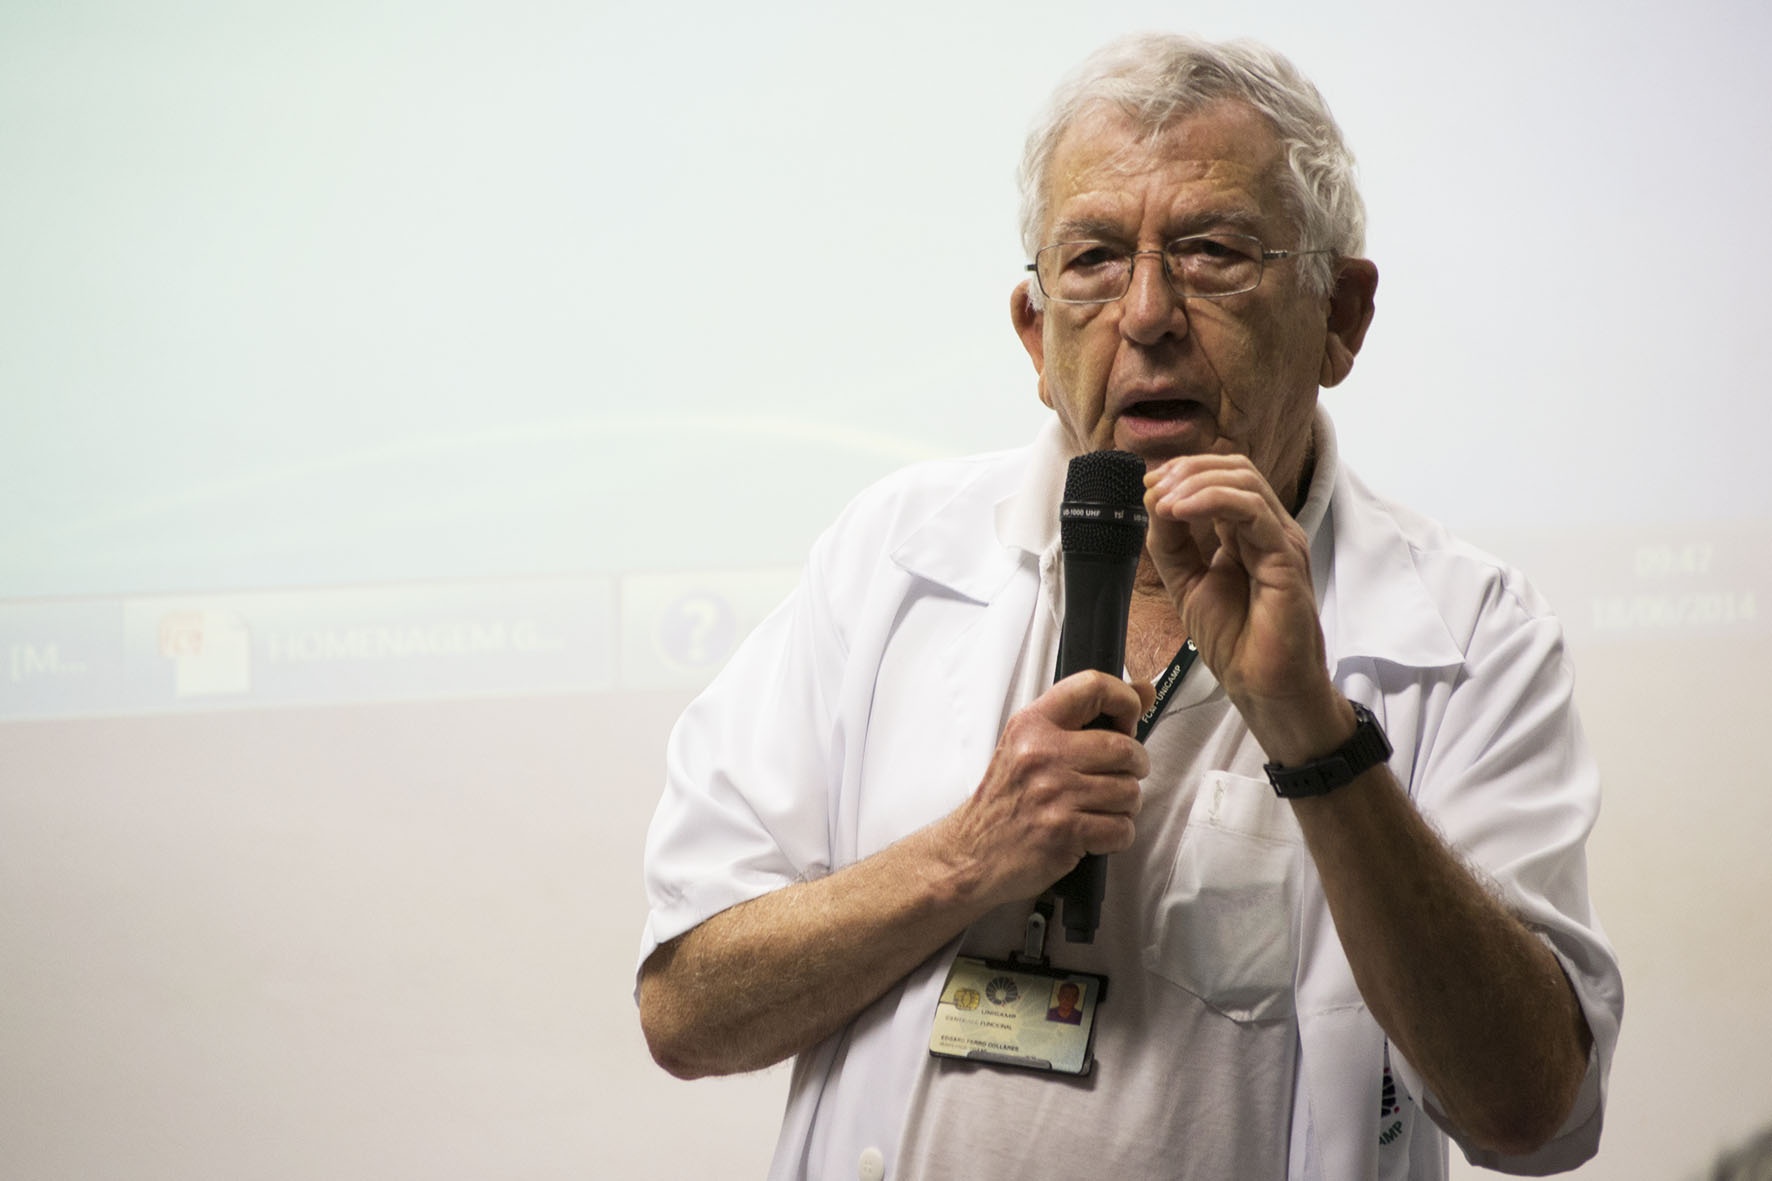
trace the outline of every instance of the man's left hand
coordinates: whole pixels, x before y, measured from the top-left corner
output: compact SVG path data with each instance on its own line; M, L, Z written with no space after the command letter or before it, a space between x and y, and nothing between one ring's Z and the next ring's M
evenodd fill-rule
M1179 615L1204 660L1271 757L1279 761L1317 756L1339 744L1353 729L1353 714L1330 683L1310 570L1308 538L1256 466L1246 456L1213 454L1176 457L1147 472L1145 503L1151 519L1146 548Z

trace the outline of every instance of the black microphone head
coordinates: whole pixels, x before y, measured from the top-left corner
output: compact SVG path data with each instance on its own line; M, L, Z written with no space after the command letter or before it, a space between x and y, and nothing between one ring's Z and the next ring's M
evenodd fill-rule
M1106 558L1135 558L1142 552L1148 518L1143 507L1145 462L1136 455L1121 450L1104 450L1079 455L1070 460L1060 513L1061 541L1064 553Z

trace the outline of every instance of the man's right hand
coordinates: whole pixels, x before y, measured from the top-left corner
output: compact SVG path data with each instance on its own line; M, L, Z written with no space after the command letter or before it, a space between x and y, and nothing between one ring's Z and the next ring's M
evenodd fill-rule
M1008 721L982 781L967 802L938 824L960 864L971 863L979 874L980 892L995 905L1038 895L1071 870L1085 854L1111 854L1129 848L1135 836L1134 821L1143 801L1140 781L1149 771L1148 754L1132 736L1138 719L1154 698L1150 684L1130 685L1105 673L1089 671L1065 678ZM1110 728L1084 729L1102 715L1110 719Z

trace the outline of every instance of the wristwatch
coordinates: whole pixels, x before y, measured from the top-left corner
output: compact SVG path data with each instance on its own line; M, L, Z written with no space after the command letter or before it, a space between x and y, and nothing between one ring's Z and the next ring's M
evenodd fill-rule
M1388 759L1393 749L1373 714L1361 704L1351 701L1358 723L1354 734L1337 749L1326 756L1294 767L1284 767L1275 763L1265 763L1264 769L1277 795L1288 799L1324 795L1350 782L1364 771Z

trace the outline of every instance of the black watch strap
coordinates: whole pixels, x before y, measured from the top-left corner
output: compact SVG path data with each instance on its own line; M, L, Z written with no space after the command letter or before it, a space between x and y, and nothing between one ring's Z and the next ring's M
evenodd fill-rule
M1392 752L1391 745L1373 714L1360 703L1351 702L1358 724L1355 732L1341 747L1324 757L1293 767L1283 767L1275 763L1268 763L1263 766L1277 795L1283 798L1298 798L1324 795L1350 782L1364 771L1388 759Z

